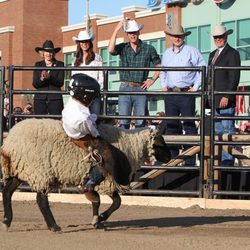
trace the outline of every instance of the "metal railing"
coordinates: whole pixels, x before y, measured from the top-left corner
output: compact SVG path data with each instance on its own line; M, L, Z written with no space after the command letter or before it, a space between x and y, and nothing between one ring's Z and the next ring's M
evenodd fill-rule
M2 145L3 141L3 124L4 108L4 104L5 90L4 86L5 74L5 67L1 66L0 69L0 145Z
M229 171L240 172L244 171L246 172L250 172L250 166L245 166L241 167L237 166L221 166L219 156L220 158L220 154L216 148L222 147L222 151L225 147L223 146L229 146L229 148L235 146L250 145L250 140L239 140L244 138L239 136L235 139L233 135L223 136L217 136L215 132L215 122L221 120L249 120L250 116L233 116L235 117L217 116L215 114L215 96L220 94L233 95L250 95L250 91L215 91L215 75L217 71L224 70L238 70L240 71L245 70L249 71L250 67L225 67L213 66L211 72L211 116L210 139L210 163L209 194L210 198L214 198L215 195L246 196L250 196L250 192L237 190L228 191L224 190L220 190L220 176L222 171ZM217 173L215 177L216 170L218 174Z
M161 167L166 171L182 172L197 171L199 174L198 185L198 189L194 191L192 190L148 190L139 189L129 192L132 194L155 194L161 195L165 194L187 195L203 197L204 176L204 147L205 135L204 131L205 117L205 99L206 93L205 89L206 67L168 67L146 68L113 67L54 67L53 70L61 70L70 71L75 70L84 72L84 70L93 71L103 71L104 75L104 85L102 93L103 103L103 109L100 118L109 119L125 119L129 118L147 120L159 119L166 120L170 119L183 121L186 120L195 120L200 122L200 132L198 141L188 141L190 142L182 141L178 144L194 145L199 147L200 159L200 166L187 167L181 166L150 166L150 170L161 171ZM193 117L178 117L168 116L164 117L152 116L124 116L107 114L108 98L120 95L140 95L155 96L176 95L193 95L201 98L201 111L199 116ZM162 71L166 70L171 71L197 71L201 73L201 89L196 92L166 92L158 91L136 92L130 92L112 91L108 90L109 72L116 71L132 71ZM45 118L60 118L60 116L50 115L37 115L13 114L13 105L14 95L42 93L59 93L63 95L69 94L65 91L49 91L27 90L16 89L14 85L14 71L23 71L46 70L46 67L12 66L9 67L9 100L10 104L9 111L9 124L10 128L14 125L13 121L15 117L20 118L44 117ZM148 166L143 166L144 170Z

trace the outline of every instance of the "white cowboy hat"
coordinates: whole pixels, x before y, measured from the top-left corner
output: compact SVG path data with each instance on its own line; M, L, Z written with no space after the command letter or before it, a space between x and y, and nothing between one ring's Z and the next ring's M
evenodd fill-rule
M138 24L135 20L129 20L124 26L124 30L126 33L131 32L136 32L141 30L145 27L144 26L143 24L139 25Z
M84 31L80 31L78 35L78 37L72 37L72 40L76 42L79 42L89 40L94 40L95 36L95 35L91 33L86 31L85 29Z
M167 27L165 31L164 31L167 35L174 36L187 36L191 34L191 31L184 32L184 30L182 26L177 24L171 28L168 25Z
M225 26L221 24L217 25L214 27L213 33L212 31L211 34L213 36L220 36L225 34L229 35L233 33L233 30L232 29L226 30Z

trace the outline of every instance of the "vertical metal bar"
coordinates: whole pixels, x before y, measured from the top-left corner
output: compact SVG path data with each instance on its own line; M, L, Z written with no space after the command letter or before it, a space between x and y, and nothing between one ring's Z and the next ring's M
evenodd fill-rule
M104 70L103 72L104 78L103 90L106 91L108 91L108 72L109 72L108 70ZM103 94L103 115L107 115L107 108L108 100L107 102L108 98L108 94L104 93L106 94Z
M12 128L14 124L12 123L14 123L13 120L14 122L13 115L13 93L14 77L14 67L12 64L9 68L9 118L8 116L9 122L9 129L11 129Z
M210 169L209 194L209 198L214 198L214 157L215 159L214 152L215 154L214 145L215 135L214 130L215 126L214 122L215 110L215 98L214 94L215 86L215 68L214 66L210 66L209 71L211 72L209 72L211 76L211 94L210 92L211 98L211 104L210 131Z
M5 90L4 86L5 74L5 67L1 66L0 69L0 114L1 112L0 117L0 147L3 143L3 123L4 107L4 102Z
M205 131L204 127L205 123L205 90L206 72L206 67L204 66L202 67L201 82L201 110L200 129L200 162L199 187L199 197L203 197L204 195L203 189L204 177L204 157L205 139Z

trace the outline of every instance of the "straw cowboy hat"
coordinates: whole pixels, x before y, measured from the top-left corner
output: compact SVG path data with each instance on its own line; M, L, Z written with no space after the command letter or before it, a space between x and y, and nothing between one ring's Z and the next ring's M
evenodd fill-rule
M212 31L211 34L213 36L220 36L225 35L223 34L229 35L233 33L233 30L232 29L226 30L225 26L221 24L217 25L214 27L213 33Z
M86 41L87 40L92 40L90 41L94 40L95 36L95 35L90 32L87 32L85 29L84 31L80 31L78 35L78 37L72 37L72 40L76 42Z
M124 30L126 33L131 32L136 32L142 30L144 27L144 25L142 24L139 25L135 20L129 20L129 22L128 20L124 26Z
M42 47L36 47L35 50L38 54L40 51L44 51L58 53L61 49L60 47L54 48L54 45L52 41L51 40L47 40L43 43Z
M184 30L182 26L181 25L177 25L177 24L171 28L167 27L165 31L164 31L167 35L174 36L187 36L191 34L191 31L184 32Z

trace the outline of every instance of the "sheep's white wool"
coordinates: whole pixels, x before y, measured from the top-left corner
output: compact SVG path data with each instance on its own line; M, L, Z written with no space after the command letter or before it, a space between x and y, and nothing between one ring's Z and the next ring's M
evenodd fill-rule
M71 138L66 135L62 127L61 121L50 119L27 119L13 126L1 149L3 178L6 179L10 176L16 176L21 180L27 182L34 191L49 191L51 187L56 186L59 184L78 186L88 174L93 161L89 155L89 151L85 151L74 144ZM102 137L125 153L133 169L132 172L136 171L144 161L148 160L148 156L154 159L154 153L152 147L154 134L149 129L135 130L125 130L116 128L110 125L99 125L98 128ZM115 188L110 178L101 185L106 185L105 192L109 192Z
M128 130L120 128L112 127L106 124L102 124L97 127L102 137L114 146L122 151L127 157L130 163L132 168L132 172L135 173L145 161L156 161L153 148L154 138L156 136L156 132L151 130L147 128L142 128L138 129Z

